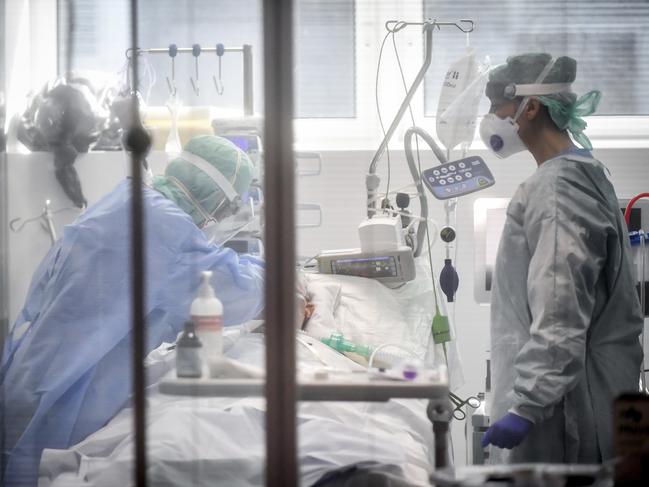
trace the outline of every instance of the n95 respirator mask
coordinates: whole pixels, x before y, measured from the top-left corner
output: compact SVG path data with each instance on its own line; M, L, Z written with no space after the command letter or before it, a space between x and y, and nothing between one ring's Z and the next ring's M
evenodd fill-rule
M492 113L489 113L484 116L480 125L480 135L483 142L486 146L492 150L494 154L500 158L506 158L512 155L527 149L525 145L518 134L519 126L515 119L511 117L507 117L503 119ZM516 118L519 117L517 112Z

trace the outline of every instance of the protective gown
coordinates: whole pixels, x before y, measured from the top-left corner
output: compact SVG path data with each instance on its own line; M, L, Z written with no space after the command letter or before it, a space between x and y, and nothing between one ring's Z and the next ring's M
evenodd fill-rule
M612 458L612 402L622 392L637 391L642 352L638 337L643 325L638 297L634 285L630 245L616 195L600 163L581 150L545 162L518 189L510 203L497 257L491 307L491 353L494 379L492 417L495 421L510 411L535 422L532 431L519 446L510 451L491 446L492 463L547 462L596 462Z
M71 225L65 227L63 236L52 248L35 273L25 304L12 330L31 324L20 338L10 336L5 347L0 374L0 403L3 407L5 485L35 485L42 448L67 448L104 426L127 402L131 393L131 300L130 231L131 183L127 179L85 212ZM201 270L213 270L212 285L223 304L225 325L237 324L253 318L261 312L263 303L263 267L260 260L247 256L239 256L230 250L209 245L203 234L187 214L155 190L145 187L143 191L146 231L146 327L147 351L153 350L164 341L173 342L188 316L190 304L198 287Z

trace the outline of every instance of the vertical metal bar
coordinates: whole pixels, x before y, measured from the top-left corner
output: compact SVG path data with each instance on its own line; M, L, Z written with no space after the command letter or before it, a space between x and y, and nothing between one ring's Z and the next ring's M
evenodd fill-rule
M56 72L58 77L61 73L61 59L62 55L61 48L61 35L62 31L61 26L61 12L62 8L61 5L61 0L56 0L56 44L57 42L56 51Z
M640 337L640 343L644 351L645 343L645 331L644 322L646 314L646 280L646 256L649 248L646 245L646 241L645 236L647 232L641 225L640 232L640 246L639 250L640 254L640 277L639 282L640 292L641 314L643 318L643 325ZM641 363L641 390L644 394L647 391L646 354Z
M266 338L266 394L267 404L266 427L266 486L289 487L298 485L296 453L296 423L295 345L293 308L294 294L294 208L293 101L292 53L293 49L293 0L264 0L263 7L264 31L264 68L265 118L264 138L265 146L265 177L266 215L265 238L267 260L266 267L265 302Z
M9 330L9 296L8 275L9 271L8 262L8 193L6 145L6 141L4 129L5 120L3 117L0 128L0 262L0 363L3 357L4 343ZM4 108L6 118L5 52L5 37L6 33L5 24L5 16L6 2L0 2L0 89L5 97ZM0 452L5 452L7 421L4 399L6 395L5 384L2 380L0 395L0 435ZM0 485L5 469L5 455L0 453Z
M4 99L0 104L0 110L4 110L4 116L0 116L0 357L4 344L4 340L9 328L8 281L8 227L8 193L7 170L5 125L6 119L5 53L5 3L0 1L0 92Z
M8 263L8 216L7 212L8 206L7 159L4 146L0 154L0 360L2 357L2 351L4 348L4 342L8 332L9 326ZM5 414L5 405L4 400L8 391L4 390L6 382L2 381L0 395L0 419L0 452L5 452L7 422L9 419ZM0 453L0 484L2 484L2 478L5 468L5 455Z
M135 484L139 487L147 487L146 470L146 428L145 375L144 366L146 337L145 322L145 293L144 226L141 161L146 149L145 144L146 134L141 127L136 93L139 86L138 63L138 55L134 54L131 66L133 87L132 100L132 114L133 126L129 128L128 144L131 150L132 199L131 216L131 254L132 276L132 315L133 337L132 371L134 404L135 452ZM138 11L137 0L131 0L131 43L134 53L137 53L138 29Z
M433 421L434 443L435 469L438 470L442 469L448 466L448 460L449 456L448 447L448 439L449 423L445 421Z
M68 0L67 5L68 10L67 13L67 27L68 35L66 45L66 50L65 71L64 75L68 80L71 75L73 63L75 35L76 29L76 12L74 0Z
M251 116L254 114L253 83L253 69L252 46L248 44L243 44L243 88L244 90L243 95L244 115Z

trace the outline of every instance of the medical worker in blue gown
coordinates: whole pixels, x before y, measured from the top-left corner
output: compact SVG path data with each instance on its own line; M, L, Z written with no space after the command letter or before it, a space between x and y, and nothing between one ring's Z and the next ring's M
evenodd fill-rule
M517 55L492 71L485 91L493 106L481 124L481 137L497 156L504 157L528 149L539 167L518 189L510 202L496 260L491 311L491 354L493 370L492 424L482 445L491 444L492 462L600 462L612 458L612 402L620 393L638 391L642 353L639 338L643 323L633 275L631 254L627 231L613 186L607 178L607 169L591 155L591 143L583 132L586 125L581 116L593 114L601 96L596 90L578 98L570 89L576 75L576 60L544 54Z
M35 485L41 452L45 448L68 448L104 426L128 401L131 393L131 293L130 242L131 180L126 180L86 210L74 223L65 227L63 237L56 243L35 272L24 307L20 312L5 346L0 374L4 440L3 463L5 470L4 485ZM227 140L214 136L199 136L189 141L180 157L170 162L164 176L155 179L152 187L143 187L146 245L146 321L147 351L153 350L164 341L173 342L189 314L189 308L198 286L200 270L213 270L212 284L224 307L225 326L241 323L258 315L262 309L263 291L263 266L260 260L211 244L202 228L214 235L221 218L236 211L239 195L246 193L252 179L253 166L247 155Z

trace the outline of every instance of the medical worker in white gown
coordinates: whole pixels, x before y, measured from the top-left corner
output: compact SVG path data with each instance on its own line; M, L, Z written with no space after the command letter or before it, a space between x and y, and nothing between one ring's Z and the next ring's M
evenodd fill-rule
M491 312L491 354L494 378L492 424L482 444L491 444L492 463L547 462L600 462L612 458L612 403L620 393L638 391L642 352L639 340L642 318L632 270L631 252L626 228L615 192L607 177L607 169L591 155L591 143L583 132L586 124L580 117L594 113L602 93L594 90L579 98L570 89L576 75L576 61L568 57L553 58L547 53L535 53L512 57L491 72L486 92L493 106L479 128L484 142L497 156L504 157L528 149L539 167L517 190L509 205L495 267Z

